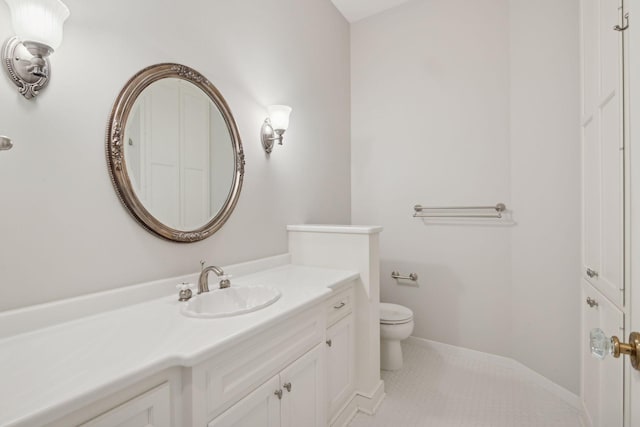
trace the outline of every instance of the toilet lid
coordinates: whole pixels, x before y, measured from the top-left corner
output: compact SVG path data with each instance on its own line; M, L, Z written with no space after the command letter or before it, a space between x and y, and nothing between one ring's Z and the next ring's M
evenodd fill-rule
M388 303L380 303L380 319L381 323L391 324L394 323L405 323L413 319L413 312L408 308L400 305Z

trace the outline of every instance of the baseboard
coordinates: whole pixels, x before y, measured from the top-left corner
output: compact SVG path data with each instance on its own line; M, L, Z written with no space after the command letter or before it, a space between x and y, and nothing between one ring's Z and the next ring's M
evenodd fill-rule
M583 418L584 411L582 405L581 400L578 396L547 378L519 362L513 359L506 357L464 348L416 337L411 337L407 338L407 342L420 346L436 350L441 353L450 355L455 354L461 355L478 360L490 361L501 366L509 367L519 372L522 376L551 393L568 404L579 412Z
M379 382L370 393L355 392L352 396L338 412L338 414L331 420L330 425L332 427L346 427L357 414L358 412L362 412L368 415L374 415L385 396L384 387L384 383L381 379Z
M580 420L583 427L593 427L593 423L591 419L588 414L584 405L584 400L583 402L581 398L580 407Z

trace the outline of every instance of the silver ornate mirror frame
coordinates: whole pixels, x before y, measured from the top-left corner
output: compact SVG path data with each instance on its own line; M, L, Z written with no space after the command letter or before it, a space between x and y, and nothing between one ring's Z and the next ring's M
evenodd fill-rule
M132 77L119 94L115 102L109 118L106 134L106 155L108 167L112 182L120 200L127 210L145 229L158 236L176 242L188 243L203 240L217 231L229 218L238 200L244 176L245 159L242 145L237 126L229 107L222 95L207 79L194 69L183 65L171 63L162 63L145 68ZM188 81L203 91L218 108L223 117L230 135L234 153L235 167L232 185L227 198L221 209L208 223L194 230L177 230L161 222L147 210L136 195L127 171L123 142L124 128L136 100L143 90L156 81L166 78L176 78Z

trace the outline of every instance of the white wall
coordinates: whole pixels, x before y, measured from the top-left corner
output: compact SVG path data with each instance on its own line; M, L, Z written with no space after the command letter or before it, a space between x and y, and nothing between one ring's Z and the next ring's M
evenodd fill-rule
M381 301L402 303L414 310L416 325L414 335L498 354L507 354L510 312L509 259L509 227L490 226L430 225L411 217L414 204L437 206L509 203L509 153L508 138L509 102L508 13L506 0L477 2L423 1L418 0L352 25L352 223L380 224L386 228L381 237ZM416 272L420 278L418 287L399 285L389 277L393 269L405 273Z
M243 0L127 1L89 2L81 0L65 0L72 13L65 26L65 41L53 57L52 84L34 101L23 100L7 77L0 77L0 133L12 137L16 147L0 155L0 310L9 309L196 271L201 257L218 266L285 252L287 248L286 224L311 222L348 223L350 218L349 81L349 26L328 0ZM184 63L206 75L226 97L238 124L246 155L245 183L236 209L227 224L211 238L196 244L180 244L164 241L143 230L120 205L109 179L104 153L104 129L114 99L128 79L146 65L168 61ZM266 104L287 103L294 109L283 147L276 147L270 159L265 156L259 140L259 129L266 115ZM0 39L11 35L8 7L0 1Z
M512 205L519 225L513 229L512 242L513 342L513 357L577 394L579 389L580 302L581 159L579 114L580 110L579 74L579 0L558 2L554 0L510 0L511 134Z
M416 323L415 336L515 358L573 392L578 393L579 285L579 222L580 166L578 127L578 2L488 0L481 2L451 2L444 0L413 0L403 6L352 24L352 223L376 223L386 227L381 236L381 300L403 304L414 310ZM462 225L425 223L411 217L413 205L483 205L504 202L513 212L514 226L473 224ZM420 278L417 288L398 283L389 276L396 269L404 273L417 272Z

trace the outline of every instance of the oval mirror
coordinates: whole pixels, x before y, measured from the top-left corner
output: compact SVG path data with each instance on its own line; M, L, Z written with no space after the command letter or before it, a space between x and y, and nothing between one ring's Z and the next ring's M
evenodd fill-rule
M149 231L161 237L178 242L192 242L202 240L217 231L229 217L238 200L244 174L244 155L237 127L228 105L218 90L197 71L180 64L159 64L143 69L127 83L116 100L108 122L106 146L107 163L116 192L129 213Z

